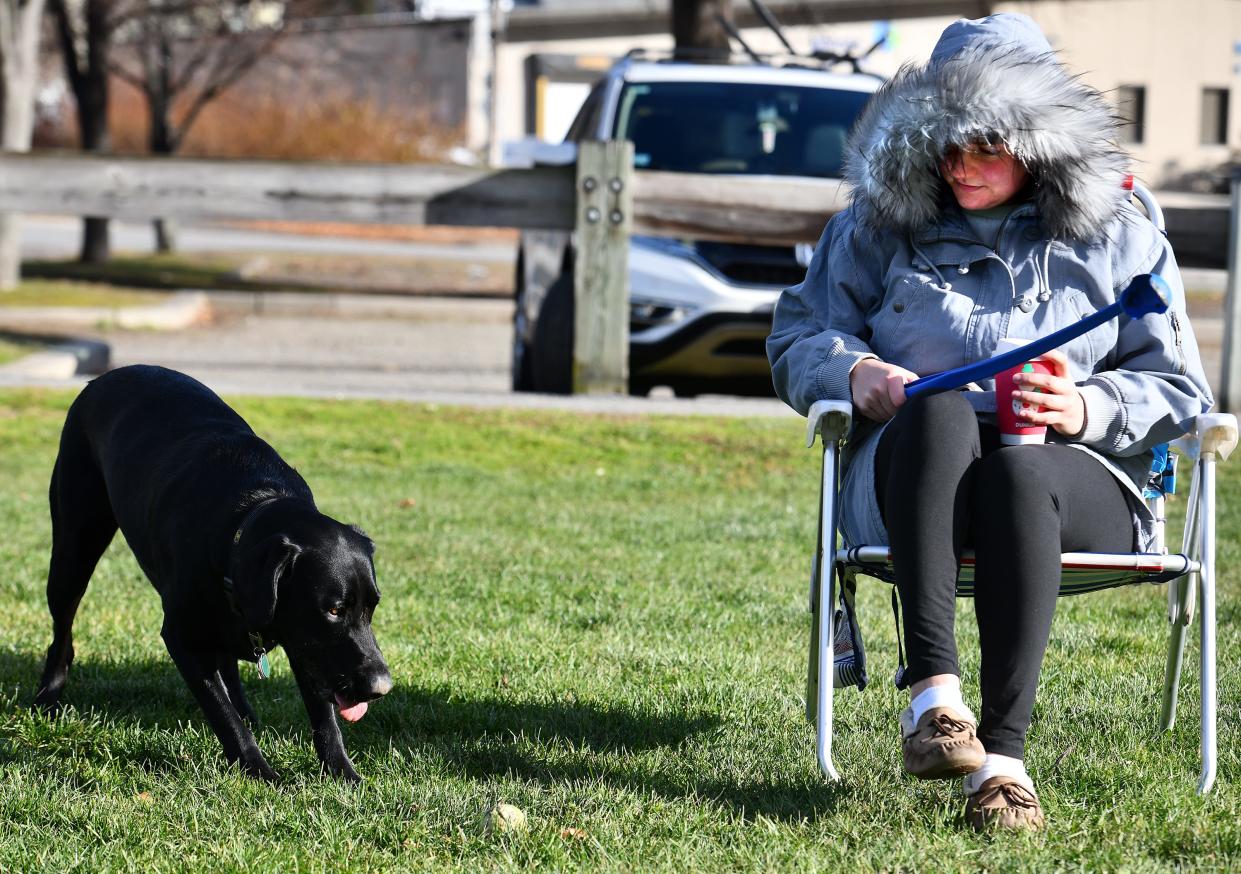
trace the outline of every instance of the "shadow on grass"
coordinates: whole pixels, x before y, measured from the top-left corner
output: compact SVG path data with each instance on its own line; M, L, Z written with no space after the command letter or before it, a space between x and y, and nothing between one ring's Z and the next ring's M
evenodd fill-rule
M344 728L349 752L381 759L393 747L440 759L475 780L507 775L545 783L604 782L636 792L651 792L671 800L698 799L730 807L749 819L812 820L833 810L849 790L845 786L823 786L816 778L805 783L743 782L696 777L684 767L664 768L639 754L653 751L673 759L692 739L714 731L723 723L719 715L703 712L659 713L592 702L510 700L501 695L469 696L449 690L400 686L372 706L364 722ZM108 661L78 655L61 701L86 723L81 729L64 733L34 724L35 739L18 739L20 716L0 721L0 760L46 760L70 747L80 755L99 743L100 730L89 723L103 721L127 728L147 729L189 722L206 729L205 719L170 660ZM279 674L266 682L245 681L248 694L267 730L310 747L310 732L300 695L289 673ZM171 772L185 767L185 755L174 751L163 732L121 731L123 748L105 751L108 758L132 758L134 766L152 772ZM0 651L0 692L17 688L17 707L29 708L43 665L42 653ZM260 748L267 732L259 730Z
M544 783L603 782L635 792L651 792L670 800L698 799L732 808L750 821L759 816L777 820L810 821L831 812L850 792L842 783L825 786L815 775L805 782L747 782L695 777L686 767L664 768L629 754L653 751L672 759L695 738L715 732L724 722L716 713L659 714L581 702L538 703L507 700L501 696L465 697L443 689L424 689L398 685L387 697L374 704L365 722L349 729L349 747L378 756L391 747L408 747L450 763L468 777L482 779L505 775ZM516 739L534 742L541 750L534 751ZM695 755L703 755L701 742Z

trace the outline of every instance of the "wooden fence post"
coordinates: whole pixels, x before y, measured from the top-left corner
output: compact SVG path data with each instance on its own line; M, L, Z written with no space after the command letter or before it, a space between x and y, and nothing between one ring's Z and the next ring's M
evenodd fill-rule
M1234 413L1241 412L1241 352L1238 348L1241 343L1241 173L1234 172L1231 182L1231 212L1228 257L1228 281L1224 309L1224 331L1222 351L1221 384L1218 408L1219 412Z
M577 157L576 259L574 267L574 315L573 392L598 394L627 393L628 351L629 286L628 261L633 212L633 143L626 141L581 142Z

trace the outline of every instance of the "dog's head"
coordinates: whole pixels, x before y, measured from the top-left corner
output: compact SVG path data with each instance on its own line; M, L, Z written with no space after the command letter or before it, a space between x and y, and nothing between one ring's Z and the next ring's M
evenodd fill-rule
M240 540L235 586L239 605L248 627L283 645L304 694L335 702L343 719L355 722L365 714L367 702L387 694L393 683L373 633L370 621L380 598L373 568L374 544L359 528L345 525L307 508L274 506Z

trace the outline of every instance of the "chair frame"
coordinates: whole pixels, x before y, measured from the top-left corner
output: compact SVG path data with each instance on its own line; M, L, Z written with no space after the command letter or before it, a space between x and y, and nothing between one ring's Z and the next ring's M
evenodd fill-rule
M1139 582L1168 583L1168 617L1171 628L1165 671L1161 731L1170 731L1174 723L1187 629L1194 618L1196 593L1199 608L1202 769L1196 791L1205 795L1214 785L1217 763L1217 705L1215 589L1215 495L1217 462L1226 459L1238 442L1236 417L1228 414L1207 414L1196 417L1191 432L1173 444L1193 465L1183 537L1183 554L1168 554L1163 545L1163 497L1151 499L1161 552L1141 554L1062 553L1062 568L1074 571L1113 571L1124 575L1120 581L1086 583L1076 587L1061 582L1061 596ZM814 615L807 706L813 701L818 764L829 781L841 779L832 761L834 679L824 683L822 666L834 664L834 608L840 587L854 585L858 573L890 579L890 555L886 546L836 547L839 517L840 451L852 423L852 405L841 401L818 401L808 411L807 448L821 436L823 449L820 521L811 590L811 611ZM972 570L972 557L967 553L962 560L963 569ZM958 596L969 594L958 584Z

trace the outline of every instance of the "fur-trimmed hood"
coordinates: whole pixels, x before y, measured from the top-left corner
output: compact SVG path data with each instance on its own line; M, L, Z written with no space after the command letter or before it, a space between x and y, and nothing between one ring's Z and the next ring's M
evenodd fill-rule
M919 231L937 222L949 191L938 175L937 162L947 146L964 143L979 135L998 135L1030 172L1035 184L1032 196L1046 231L1053 236L1086 240L1094 238L1114 219L1126 196L1122 187L1128 172L1128 157L1116 144L1115 132L1119 121L1105 97L1062 68L1038 26L1024 15L1000 14L977 20L957 20L945 30L926 66L906 65L874 95L850 136L843 175L852 188L852 207L858 222L872 230Z

